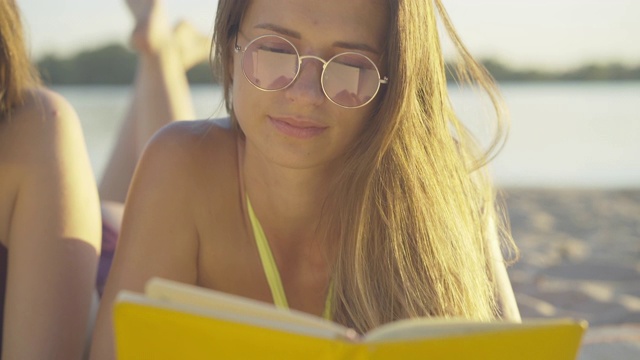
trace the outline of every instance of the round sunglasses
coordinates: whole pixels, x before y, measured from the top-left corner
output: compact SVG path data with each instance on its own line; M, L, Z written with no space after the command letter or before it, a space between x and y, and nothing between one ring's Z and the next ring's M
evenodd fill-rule
M362 54L354 52L346 52L335 55L327 61L319 57L310 55L301 56L295 46L285 38L275 35L264 35L251 40L243 49L236 43L234 50L237 53L242 53L241 66L246 79L257 88L264 91L276 91L284 89L291 85L298 77L303 59L315 59L323 63L321 78L321 87L328 99L337 105L346 108L357 108L367 105L377 95L381 84L387 84L389 80L386 76L381 79L377 66L370 58Z

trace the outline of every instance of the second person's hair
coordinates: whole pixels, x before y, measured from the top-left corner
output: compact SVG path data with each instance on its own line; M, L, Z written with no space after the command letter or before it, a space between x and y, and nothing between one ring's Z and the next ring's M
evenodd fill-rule
M39 77L36 70L31 63L25 47L23 28L19 11L14 0L0 0L0 118L4 118L14 106L23 103L26 90L40 84Z

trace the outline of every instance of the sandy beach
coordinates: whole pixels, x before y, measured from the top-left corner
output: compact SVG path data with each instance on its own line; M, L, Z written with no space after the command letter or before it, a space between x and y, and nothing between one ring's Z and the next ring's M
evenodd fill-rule
M520 260L508 269L523 318L550 317L568 317L587 320L591 326L583 342L580 359L640 359L640 189L628 190L510 189L503 190L511 222L513 237L521 252Z

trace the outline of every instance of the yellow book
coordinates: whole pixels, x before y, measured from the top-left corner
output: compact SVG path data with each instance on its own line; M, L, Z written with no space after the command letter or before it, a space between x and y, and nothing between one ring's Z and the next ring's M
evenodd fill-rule
M486 323L457 320L421 319L403 320L384 325L361 336L356 336L354 331L340 325L312 315L293 310L283 310L268 304L211 290L162 279L154 278L147 283L144 295L123 291L119 294L114 311L115 330L118 359L367 359L524 359L567 360L576 358L586 323L567 319L544 319L514 323L499 321Z

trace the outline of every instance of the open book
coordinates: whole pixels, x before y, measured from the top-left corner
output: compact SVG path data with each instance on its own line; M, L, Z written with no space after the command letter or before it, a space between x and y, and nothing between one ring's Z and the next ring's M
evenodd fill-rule
M114 311L115 330L118 359L335 359L559 359L575 359L586 323L566 319L548 320L534 320L522 323L496 322L485 323L460 320L416 319L399 321L382 326L361 336L356 336L353 330L315 316L293 310L276 309L273 305L194 286L155 278L148 282L144 295L123 291L119 294Z

